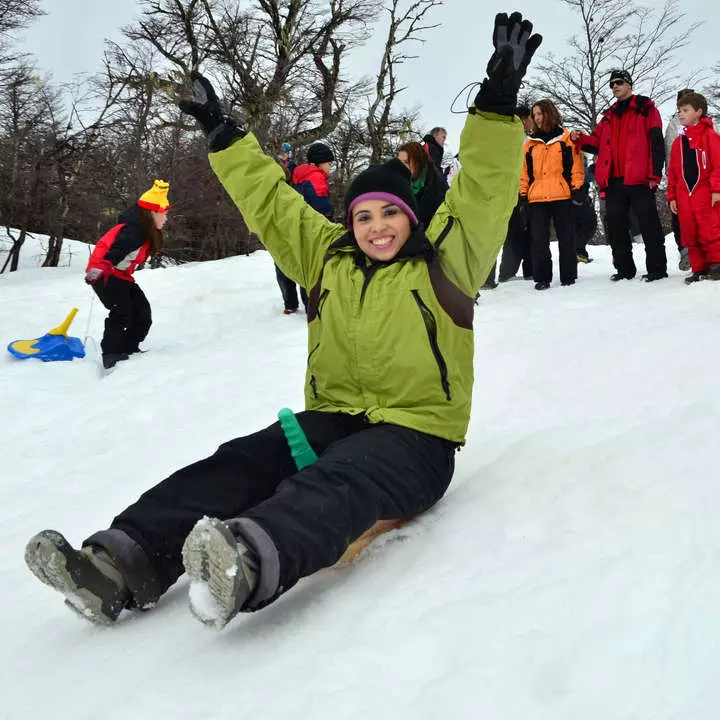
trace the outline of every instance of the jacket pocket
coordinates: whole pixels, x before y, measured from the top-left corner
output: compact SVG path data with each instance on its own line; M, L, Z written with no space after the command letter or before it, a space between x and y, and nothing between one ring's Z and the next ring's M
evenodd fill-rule
M439 346L437 334L437 322L431 310L423 301L418 290L412 290L413 296L417 304L423 320L432 352L439 370L442 388L448 401L451 401L450 382L449 384L447 364Z

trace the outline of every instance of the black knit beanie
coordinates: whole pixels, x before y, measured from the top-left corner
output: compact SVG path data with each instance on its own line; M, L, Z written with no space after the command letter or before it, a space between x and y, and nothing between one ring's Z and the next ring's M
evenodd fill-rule
M372 166L360 173L351 183L346 193L345 204L346 223L348 227L352 227L351 216L351 211L356 204L364 200L376 199L388 201L398 206L409 218L413 227L418 225L417 215L418 211L411 187L411 176L409 170L399 159L395 158L381 165Z
M623 80L632 87L633 83L632 78L630 74L627 70L612 70L610 77L610 83L614 80L619 79Z
M326 162L333 162L335 159L332 149L326 144L322 142L316 142L309 146L306 155L308 164L309 163L317 165Z

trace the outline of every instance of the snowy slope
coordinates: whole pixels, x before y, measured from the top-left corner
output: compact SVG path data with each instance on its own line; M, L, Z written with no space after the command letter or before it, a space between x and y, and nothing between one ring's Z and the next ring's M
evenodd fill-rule
M458 455L456 478L447 497L434 511L376 545L349 568L322 571L262 612L240 618L219 635L195 622L186 608L187 585L182 579L151 613L124 616L115 628L100 629L81 622L23 567L23 547L30 534L49 526L76 542L108 524L115 513L176 468L214 451L218 443L269 424L283 405L301 409L305 354L304 315L284 317L268 254L137 274L152 303L155 322L144 354L99 380L91 342L87 360L51 364L0 357L0 548L0 576L4 601L0 619L0 718L63 720L273 718L477 718L497 720L712 720L720 714L717 668L720 661L720 540L717 438L720 421L718 373L720 284L684 287L676 270L667 282L611 284L608 249L594 247L595 264L581 267L578 285L536 294L529 283L514 281L482 296L477 316L476 398L468 445ZM21 271L0 279L0 340L33 337L56 325L73 305L80 308L72 334L84 336L91 298L78 267ZM89 333L99 340L104 313L94 304Z

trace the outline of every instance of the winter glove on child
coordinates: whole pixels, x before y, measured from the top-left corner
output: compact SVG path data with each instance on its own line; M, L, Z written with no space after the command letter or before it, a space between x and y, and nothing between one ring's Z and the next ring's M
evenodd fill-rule
M496 14L493 38L494 52L487 66L487 77L483 82L475 100L475 106L477 110L510 116L514 115L519 88L531 59L542 41L542 37L538 34L531 35L533 27L531 22L523 19L521 13L514 12L509 16L505 13Z
M113 266L109 261L103 260L98 267L89 268L85 275L85 282L88 284L93 285L98 282L102 278L104 278L104 283L107 284L108 278L113 267Z
M207 137L210 152L215 152L226 149L234 139L243 137L248 133L224 112L221 104L210 82L199 73L194 70L191 74L193 93L193 100L181 100L178 104L181 111L195 118Z

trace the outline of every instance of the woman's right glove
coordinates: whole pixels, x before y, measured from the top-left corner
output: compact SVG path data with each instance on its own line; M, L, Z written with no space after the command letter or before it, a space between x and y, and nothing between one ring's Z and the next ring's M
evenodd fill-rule
M191 74L193 93L193 100L183 99L177 104L181 111L195 118L207 137L209 152L215 152L226 149L234 139L244 137L247 133L244 129L224 112L221 104L210 82L200 72L194 71Z
M527 20L523 20L521 13L514 12L509 16L505 13L496 14L493 38L494 52L487 66L487 77L483 82L475 100L477 110L511 116L515 113L517 98L521 83L531 59L542 41L542 37L538 34L532 35L533 24Z

